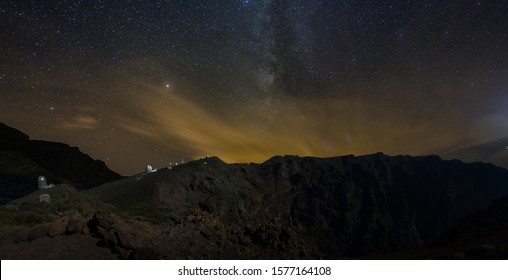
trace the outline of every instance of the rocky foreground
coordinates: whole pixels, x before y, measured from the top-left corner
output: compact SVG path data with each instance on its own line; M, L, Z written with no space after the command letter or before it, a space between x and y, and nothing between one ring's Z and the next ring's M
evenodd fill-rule
M12 224L12 230L4 229L4 238L0 247L0 258L5 259L63 259L282 259L359 258L475 258L474 249L487 247L497 251L491 258L508 257L503 248L506 239L497 239L495 243L480 240L455 246L448 232L476 211L485 211L493 201L508 194L508 171L489 164L466 164L459 161L443 161L438 156L420 157L399 156L393 157L380 154L359 157L349 156L330 158L275 157L261 164L227 164L216 158L207 158L116 181L78 192L72 185L60 185L51 189L39 191L5 205L0 213L5 225ZM47 192L51 197L50 203L39 203L38 196ZM474 232L475 226L469 226L466 230ZM12 220L25 222L16 226Z

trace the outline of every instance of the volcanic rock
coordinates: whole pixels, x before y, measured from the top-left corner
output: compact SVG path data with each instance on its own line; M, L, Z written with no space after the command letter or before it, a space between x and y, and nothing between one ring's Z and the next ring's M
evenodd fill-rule
M52 221L48 228L48 236L53 237L58 235L63 234L66 232L67 226L69 222L69 217L61 217L63 218L54 219L56 220Z
M463 226L458 232L473 234L453 237L453 229L465 217L486 208L492 201L508 194L508 170L481 163L466 164L457 160L445 161L436 156L416 157L375 154L359 157L349 156L330 158L275 157L261 164L227 164L215 157L188 163L146 174L141 178L126 178L80 192L70 186L62 185L46 190L52 197L51 203L41 205L37 199L42 190L11 202L5 210L6 215L21 215L29 220L52 221L48 230L57 241L56 246L64 246L65 258L86 258L99 252L105 254L99 258L170 259L289 259L386 258L400 256L404 258L469 258L480 255L491 257L504 250L505 243L496 243L482 237L491 235L476 231L482 228L493 229L506 211L502 206L494 207L491 213ZM46 237L18 243L6 242L0 248L0 255L15 258L35 256L26 243L42 249L49 241ZM71 240L90 244L94 240L93 254L80 256L80 244L69 246ZM463 250L449 249L464 243L475 244ZM52 251L48 258L57 258L57 253ZM490 217L495 217L491 224L485 224ZM458 244L452 244L450 240L457 240Z
M153 214L155 218L170 221L171 213L179 213L176 228L170 228L167 234L174 234L184 245L169 254L169 258L193 255L199 258L215 257L222 258L227 250L232 256L285 258L279 252L285 248L293 248L285 256L298 256L306 252L310 258L356 257L378 252L388 252L422 247L428 244L466 215L489 205L492 200L508 193L508 171L489 164L478 163L466 164L457 160L445 161L436 156L417 157L401 156L387 156L380 153L361 157L348 156L332 158L301 158L293 156L275 157L262 164L226 164L217 158L208 158L206 166L201 160L147 174L140 181L131 178L100 186L85 192L95 198L130 212ZM254 244L243 251L225 249L230 244ZM228 232L239 232L243 225L253 225L243 236L236 234L233 242ZM208 248L209 253L195 253L192 248ZM201 215L190 215L191 211L200 211Z

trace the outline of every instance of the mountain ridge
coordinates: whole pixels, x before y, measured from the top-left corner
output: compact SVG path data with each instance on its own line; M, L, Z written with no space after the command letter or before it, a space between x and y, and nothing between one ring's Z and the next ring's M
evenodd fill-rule
M275 156L262 163L242 163L228 164L216 157L209 157L128 177L111 175L102 163L82 154L79 150L64 144L30 139L24 133L0 124L0 181L17 177L30 180L30 187L23 190L29 194L0 207L1 233L6 235L0 243L0 258L43 258L36 248L54 248L50 256L67 258L210 259L288 259L387 258L393 256L406 257L425 258L421 250L436 247L445 253L427 255L436 258L449 257L455 246L463 246L469 236L460 232L465 229L474 236L480 236L476 228L490 213L498 220L502 218L508 191L508 170L489 163L465 163L458 160L444 160L437 156L389 156L381 153L359 156L349 155L325 158L289 156ZM36 181L32 178L41 174L58 184L55 188L33 192ZM92 186L80 176L101 176L102 183ZM51 203L39 203L40 194L50 194ZM496 220L486 224L494 232ZM62 157L72 161L60 166ZM476 257L475 253L467 252L466 257ZM502 251L495 257L508 255ZM89 248L95 241L97 248ZM5 192L5 184L0 189Z
M88 188L102 184L106 182L121 179L122 176L109 169L103 161L93 159L89 156L83 153L76 147L72 147L62 143L39 140L32 140L29 136L18 130L8 126L4 123L0 123L0 198L5 201L23 196L37 189L37 176L45 176L51 183L71 183L80 189Z
M490 164L477 163L467 164L457 160L445 161L436 156L413 157L407 156L388 156L379 153L360 157L348 156L322 159L310 157L276 156L261 164L226 164L217 158L202 159L169 169L162 169L139 178L129 178L122 181L103 185L84 191L94 198L131 212L157 212L170 216L172 212L195 209L212 214L226 225L249 223L259 225L276 223L281 226L295 229L298 234L308 237L306 242L320 257L356 257L370 253L421 247L428 244L466 215L489 205L492 200L508 193L508 171Z

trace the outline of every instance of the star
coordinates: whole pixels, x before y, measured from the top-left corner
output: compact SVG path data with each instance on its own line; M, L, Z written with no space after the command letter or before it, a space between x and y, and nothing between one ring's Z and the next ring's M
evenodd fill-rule
M496 58L505 57L508 41L506 34L508 1L462 1L460 5L452 1L379 1L374 5L365 5L362 1L304 0L294 1L238 0L232 5L222 5L214 1L123 1L99 1L94 5L72 0L32 1L2 0L0 27L0 119L29 134L53 127L47 136L92 152L96 159L110 159L111 168L125 174L136 171L143 162L196 157L210 152L229 162L259 162L276 155L291 154L321 156L382 152L394 154L424 155L508 137L506 130L496 129L508 115L505 99L508 64ZM106 134L110 136L102 145L95 144Z

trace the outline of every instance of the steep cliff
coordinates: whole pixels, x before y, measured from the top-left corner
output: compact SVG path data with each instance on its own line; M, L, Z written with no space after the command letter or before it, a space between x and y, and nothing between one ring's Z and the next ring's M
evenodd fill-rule
M276 226L295 233L294 237L305 243L311 257L335 258L340 257L357 257L369 254L417 248L428 244L466 215L489 205L492 200L508 193L508 171L489 164L478 163L466 164L459 161L445 161L436 156L419 157L399 156L392 157L379 154L358 157L348 156L329 158L302 158L293 156L275 157L261 164L226 164L216 157L192 162L169 169L161 169L157 172L118 181L91 189L85 192L97 199L115 206L129 213L150 216L162 222L184 216L186 212L197 211L209 213L225 226L248 225L255 231L265 227ZM242 233L251 238L247 230Z

